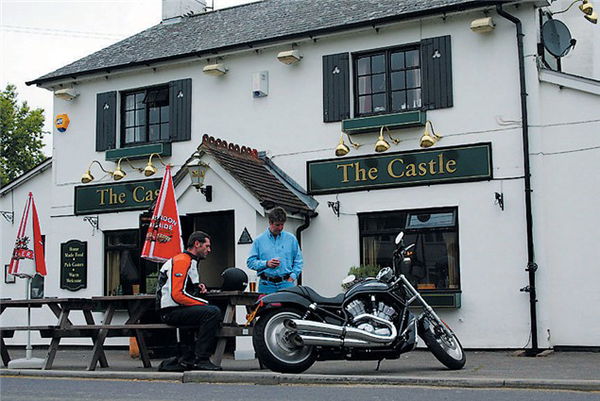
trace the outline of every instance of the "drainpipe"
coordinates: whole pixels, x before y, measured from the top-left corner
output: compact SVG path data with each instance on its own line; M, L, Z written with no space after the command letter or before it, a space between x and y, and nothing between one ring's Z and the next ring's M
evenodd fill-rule
M310 218L309 214L307 214L303 217L305 218L304 223L297 228L296 233L296 237L300 247L301 249L302 242L301 233L310 226ZM298 278L298 285L302 285L302 273Z
M499 15L514 23L516 27L517 46L518 52L521 109L522 121L522 131L524 175L526 218L527 234L527 245L528 259L526 271L528 272L529 280L529 285L520 290L529 293L530 305L531 333L531 349L526 352L528 356L536 356L540 351L538 347L537 327L535 273L538 267L534 258L533 226L531 192L531 178L529 156L528 122L527 105L527 98L524 63L523 36L524 37L521 21L514 16L504 11L501 4L497 4L496 9Z

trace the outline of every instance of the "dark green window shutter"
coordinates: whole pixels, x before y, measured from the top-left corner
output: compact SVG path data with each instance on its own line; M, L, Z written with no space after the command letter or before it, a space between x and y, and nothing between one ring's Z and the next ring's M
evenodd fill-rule
M116 130L117 96L117 91L102 93L97 94L97 98L96 129L96 151L104 151L110 149L114 149L116 146Z
M453 106L452 73L451 40L450 36L443 36L441 37L429 38L421 41L421 62L422 84L422 102L424 110L431 109L447 108Z
M191 113L192 91L192 78L169 82L169 124L170 136L172 141L186 141L191 140Z
M336 54L323 56L323 122L335 122L350 118L350 100L349 53Z

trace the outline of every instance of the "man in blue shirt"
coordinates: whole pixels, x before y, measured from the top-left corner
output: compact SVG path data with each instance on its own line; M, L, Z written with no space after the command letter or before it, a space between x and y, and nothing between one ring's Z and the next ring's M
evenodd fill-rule
M269 223L269 228L254 240L247 262L248 268L255 270L260 278L259 287L259 292L270 294L284 288L293 287L302 270L303 264L302 254L297 240L293 234L283 231L284 225L287 219L284 209L280 207L276 207L268 213Z

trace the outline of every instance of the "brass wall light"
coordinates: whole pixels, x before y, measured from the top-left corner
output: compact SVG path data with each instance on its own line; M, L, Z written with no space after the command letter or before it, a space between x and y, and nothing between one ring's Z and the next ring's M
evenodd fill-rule
M208 203L212 201L212 185L204 186L204 179L207 171L210 165L200 161L199 160L197 164L188 164L187 167L193 186L205 196Z
M129 165L131 168L140 172L144 171L144 169L133 166L129 160L129 159L123 157L118 160L116 169L113 173L112 175L114 180L117 181L125 177L126 175L125 170L124 172L121 168L121 164L122 160L126 160Z
M573 5L577 3L581 3L579 6L580 11L584 14L584 18L593 24L597 24L598 18L598 14L594 11L593 6L590 0L575 0L565 9L561 11L557 11L555 12L549 11L551 15L561 14L567 12Z
M387 151L390 147L390 144L384 139L383 134L383 133L385 129L387 133L390 140L396 145L400 143L400 140L396 139L392 137L389 130L386 126L382 126L380 130L379 136L377 141L375 145L375 151L379 153Z
M344 156L349 153L350 149L344 142L343 137L343 133L341 133L340 138L340 140L335 150L335 155L338 157ZM347 137L349 142L354 148L354 149L358 149L361 145L362 144L355 143L352 141L349 134L346 134Z
M433 126L431 122L427 120L425 125L425 129L423 134L420 140L420 147L424 148L428 148L432 146L442 138L442 136L436 134ZM428 126L431 130L431 134L428 128Z
M112 176L114 175L114 171L109 171L103 168L99 161L95 160L93 160L88 167L88 168L81 178L81 182L85 184L90 182L94 180L94 178L92 174L91 173L91 168L94 163L98 164L98 165L102 171Z
M161 157L158 153L152 153L149 157L148 163L147 163L146 167L141 170L147 178L148 177L154 175L157 171L156 167L153 166L152 159L156 155L159 159L160 163L164 166L166 166Z

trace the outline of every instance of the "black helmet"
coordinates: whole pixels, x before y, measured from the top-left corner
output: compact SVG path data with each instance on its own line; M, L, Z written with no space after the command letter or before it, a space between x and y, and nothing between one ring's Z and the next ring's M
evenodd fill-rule
M222 291L241 291L245 290L248 283L248 277L246 273L242 270L238 268L234 267L226 268L221 275L223 279Z

